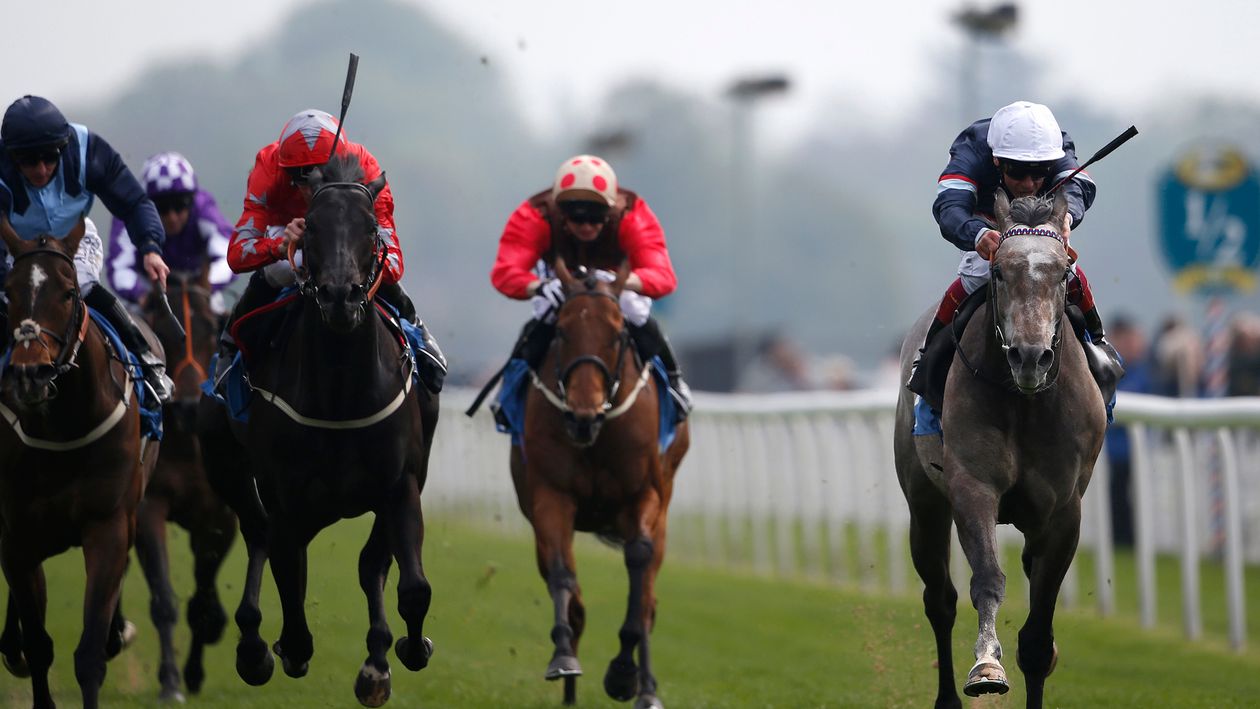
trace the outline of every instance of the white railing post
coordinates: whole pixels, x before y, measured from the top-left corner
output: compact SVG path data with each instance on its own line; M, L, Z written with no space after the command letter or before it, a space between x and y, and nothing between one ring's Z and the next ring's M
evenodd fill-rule
M1152 628L1156 622L1156 607L1153 481L1146 427L1143 423L1133 423L1130 428L1135 527L1135 547L1138 575L1140 617L1143 627Z
M1195 475L1197 471L1190 433L1185 427L1174 429L1174 439L1178 454L1181 489L1180 493L1181 521L1181 582L1183 606L1183 629L1189 639L1200 639L1202 632L1199 573L1199 549L1195 513Z
M1225 566L1230 644L1235 651L1242 651L1246 647L1246 617L1244 595L1244 577L1240 488L1238 476L1238 455L1228 428L1220 427L1217 432L1222 458L1222 468L1224 491L1226 545L1225 550Z

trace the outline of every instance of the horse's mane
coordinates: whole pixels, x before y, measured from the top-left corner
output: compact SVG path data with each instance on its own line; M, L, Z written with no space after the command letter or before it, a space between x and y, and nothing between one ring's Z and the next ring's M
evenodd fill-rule
M351 182L362 183L366 180L362 166L358 157L353 155L338 155L333 158L322 170L325 183L336 182Z
M1053 196L1049 195L1017 198L1010 203L1010 218L1012 223L1030 226L1035 226L1049 222L1053 211L1054 201Z

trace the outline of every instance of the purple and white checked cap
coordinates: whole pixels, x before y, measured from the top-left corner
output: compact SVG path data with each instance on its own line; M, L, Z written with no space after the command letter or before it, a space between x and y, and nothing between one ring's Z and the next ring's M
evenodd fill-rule
M186 158L177 152L162 152L151 157L143 164L142 177L147 194L150 198L170 193L191 193L197 191L197 181L193 168Z

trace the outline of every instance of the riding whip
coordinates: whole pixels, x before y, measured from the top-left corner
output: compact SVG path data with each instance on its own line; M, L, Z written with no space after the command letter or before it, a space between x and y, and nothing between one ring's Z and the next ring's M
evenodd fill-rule
M186 338L186 333L180 321L174 314L168 299L166 291L160 284L155 284L157 289L158 298L162 306L162 309L169 323L178 334L178 338L182 343Z
M1062 186L1073 178L1087 167L1105 157L1130 139L1138 134L1136 127L1131 125L1130 127L1098 151L1083 164L1082 164L1071 173L1052 187L1046 194L1052 194Z
M359 56L350 52L346 77L341 106L341 111L331 151L328 160L330 163L335 155L341 130L346 116L351 99L355 81Z

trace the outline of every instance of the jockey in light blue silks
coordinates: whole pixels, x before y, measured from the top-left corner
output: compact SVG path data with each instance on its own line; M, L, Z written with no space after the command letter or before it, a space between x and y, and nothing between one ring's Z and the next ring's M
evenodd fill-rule
M141 363L148 383L163 402L170 398L172 387L161 358L152 351L126 309L108 289L98 286L104 256L102 241L93 222L86 217L98 195L110 212L124 221L137 253L141 255L146 277L164 283L169 270L160 253L165 234L153 204L116 151L105 140L82 125L68 123L57 107L44 98L27 95L10 104L0 125L0 209L21 239L32 240L44 234L62 239L83 218L86 230L74 259L80 290L85 303L108 319ZM11 257L5 252L0 260L0 282L7 280ZM8 324L4 322L3 337L8 339Z

